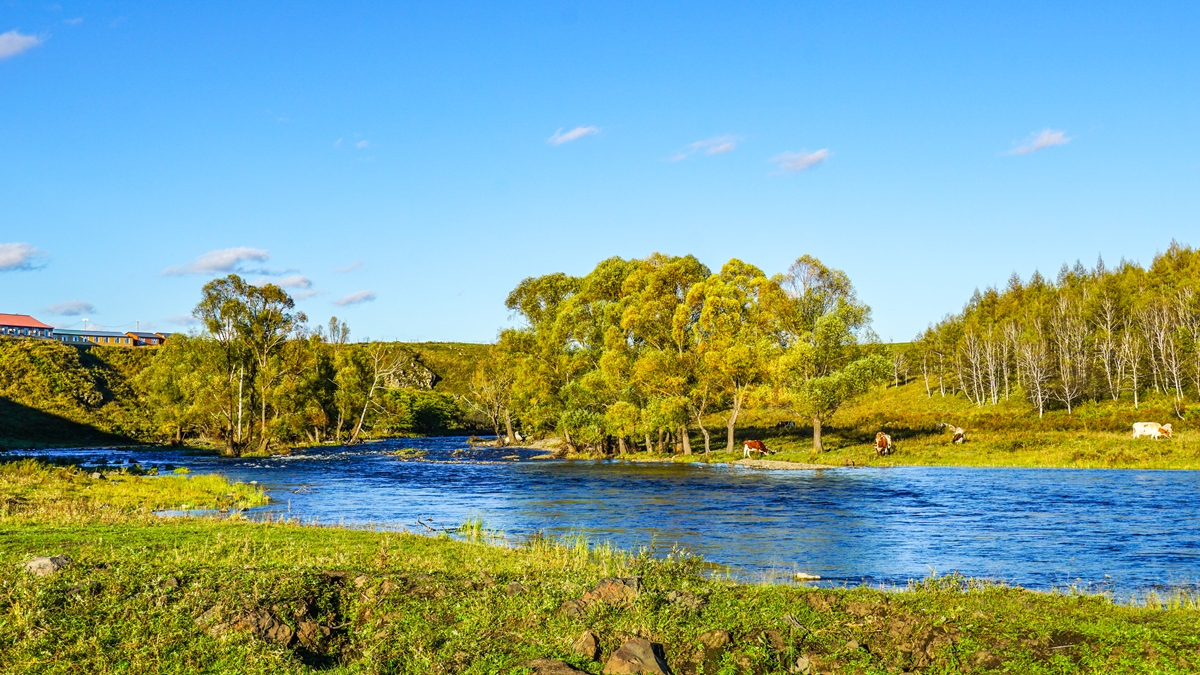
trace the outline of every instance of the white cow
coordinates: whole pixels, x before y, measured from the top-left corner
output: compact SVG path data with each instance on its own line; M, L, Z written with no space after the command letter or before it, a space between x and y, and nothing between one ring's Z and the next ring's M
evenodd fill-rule
M1139 422L1132 425L1134 439L1145 436L1157 440L1161 437L1171 438L1172 434L1172 424L1161 425L1153 422Z

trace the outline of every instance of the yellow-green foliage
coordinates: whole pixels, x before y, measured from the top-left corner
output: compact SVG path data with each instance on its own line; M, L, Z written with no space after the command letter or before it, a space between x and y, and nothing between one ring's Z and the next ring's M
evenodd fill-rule
M400 343L416 353L421 363L429 367L438 376L438 381L435 385L435 391L444 392L459 396L466 394L477 364L492 347L486 344L443 342L421 342L417 343Z
M1015 395L1010 401L983 407L973 405L962 396L927 396L920 382L877 390L839 411L827 432L826 453L815 457L811 452L811 437L802 419L792 430L773 429L778 416L759 416L760 429L746 429L746 437L766 437L769 448L783 452L775 458L840 465L853 462L857 465L938 465L1027 467L1181 469L1200 469L1200 435L1185 421L1175 419L1170 399L1150 398L1137 411L1129 409L1127 401L1082 404L1069 414L1064 410L1049 411L1042 419ZM1131 426L1134 421L1174 422L1175 432L1170 440L1131 439ZM896 447L893 456L877 457L872 446L876 431L890 434ZM943 422L964 428L968 442L952 446L950 432L937 426Z
M157 476L132 475L128 473L103 471L100 478L93 478L89 472L75 467L48 466L33 459L0 464L0 514L47 517L87 517L106 512L133 513L147 513L155 510L189 508L195 509L246 508L265 504L268 498L256 486L230 482L220 475L191 476L184 474Z
M97 346L82 348L51 341L0 337L0 449L52 445L128 443L146 434L150 427L150 416L141 403L133 384L134 378L153 360L156 350Z
M678 553L664 558L588 546L585 541L534 540L519 548L417 535L208 518L163 519L96 508L100 493L92 493L92 519L71 517L47 497L44 509L0 512L0 673L447 673L528 675L530 659L555 657L591 674L629 637L640 636L662 645L672 672L683 672L704 631L729 630L734 643L717 665L720 673L788 673L802 656L821 673L885 673L915 670L932 673L1195 673L1200 667L1199 612L1193 603L1159 600L1136 606L1116 605L1106 597L1038 592L968 581L956 575L925 580L905 591L825 590L773 584L740 584L704 576L702 560ZM47 495L85 492L74 472L23 465L4 469L0 500L6 504L35 487ZM593 603L576 616L561 610L565 602L579 599L603 577L641 577L641 590L628 607ZM106 493L125 504L163 504L177 500L179 484L142 478L137 497L125 492ZM66 554L73 562L49 577L37 578L20 569L33 556ZM584 629L596 633L602 649L601 662L571 652L570 644ZM265 622L315 639L275 642L253 628ZM487 529L477 520L464 528L464 535L477 540Z

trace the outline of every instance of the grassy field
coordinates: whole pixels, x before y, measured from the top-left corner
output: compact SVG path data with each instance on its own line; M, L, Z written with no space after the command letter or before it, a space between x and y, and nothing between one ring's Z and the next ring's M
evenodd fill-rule
M826 453L813 455L811 428L800 419L792 430L774 426L783 419L778 413L758 412L744 416L745 426L738 429L739 452L725 454L723 429L712 429L714 453L704 457L702 441L698 433L691 438L694 456L641 454L640 459L723 462L741 459L740 442L744 439L762 439L775 454L769 459L843 466L851 464L858 466L940 465L998 467L1169 469L1200 469L1200 433L1189 423L1200 411L1195 404L1185 409L1185 420L1178 419L1169 400L1151 398L1135 411L1128 400L1082 404L1069 414L1064 410L1049 410L1041 420L1025 401L1014 399L994 406L976 407L961 396L927 396L921 383L917 382L874 392L840 411L824 429L823 440ZM1172 422L1175 433L1171 440L1131 439L1131 424L1137 421ZM889 433L894 440L895 454L877 458L872 445L877 431ZM950 433L937 425L944 422L965 428L967 442L952 446Z
M149 509L183 502L215 507L231 498L245 506L262 497L253 487L231 485L216 477L136 477L96 480L70 469L44 468L28 462L0 468L0 673L530 673L533 659L557 659L592 674L626 641L637 636L659 644L672 673L1086 673L1193 673L1200 670L1200 607L1184 594L1134 607L1115 604L1105 597L1033 592L971 582L956 576L931 578L900 591L819 589L777 584L742 584L703 575L703 561L681 554L657 558L574 542L534 540L517 549L492 545L480 523L463 528L457 538L247 522L238 518L159 519ZM571 606L605 577L638 578L638 589ZM32 576L21 568L33 555L69 555L73 562L47 577ZM571 645L586 630L595 634L601 654L579 654Z

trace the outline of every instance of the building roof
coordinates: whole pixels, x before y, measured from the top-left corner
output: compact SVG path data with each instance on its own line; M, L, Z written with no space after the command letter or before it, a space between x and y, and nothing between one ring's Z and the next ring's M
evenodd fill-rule
M156 338L163 337L159 334L154 332L128 331L124 334L133 336L144 339Z
M76 335L85 336L108 337L119 337L124 338L129 336L125 333L121 332L104 331L94 330L64 329L56 329L55 333L59 335Z
M0 325L7 326L44 329L50 329L53 327L41 322L28 315L16 314L6 314L0 313Z

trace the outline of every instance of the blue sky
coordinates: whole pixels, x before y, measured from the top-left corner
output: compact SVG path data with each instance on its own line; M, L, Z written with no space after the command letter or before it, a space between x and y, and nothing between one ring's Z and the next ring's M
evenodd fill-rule
M733 256L778 273L805 252L850 273L885 339L905 340L966 301L974 289L1040 270L1053 274L1064 261L1129 258L1146 264L1173 239L1200 246L1200 3L674 3L85 3L7 2L0 6L0 312L30 313L57 325L181 329L206 280L230 270L286 283L312 321L345 318L354 338L488 341L510 320L502 300L523 277L559 271L583 275L603 258L692 253L714 269Z

